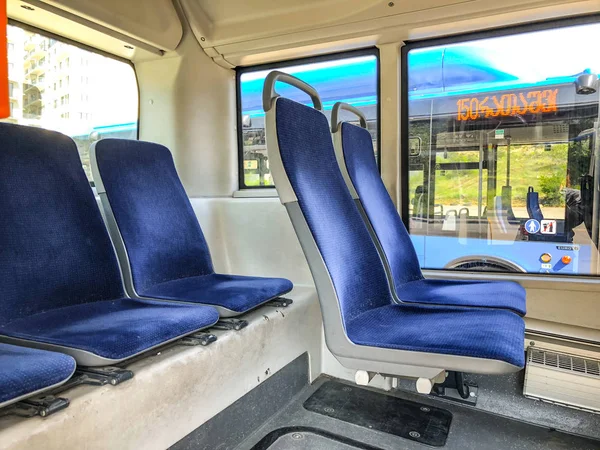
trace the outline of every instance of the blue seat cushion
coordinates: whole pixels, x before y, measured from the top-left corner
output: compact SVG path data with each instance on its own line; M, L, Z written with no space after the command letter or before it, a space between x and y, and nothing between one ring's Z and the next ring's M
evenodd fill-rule
M367 311L347 324L346 331L350 340L358 345L402 350L444 354L498 360L520 367L524 367L524 322L520 317L509 311L479 309L398 305L390 305Z
M2 343L0 347L0 405L4 405L46 389L61 384L69 379L75 371L76 365L74 358L64 354L16 346Z
M267 278L243 276L220 274L212 274L201 276L189 277L170 281L148 287L138 294L153 298L204 304L223 307L237 313L244 313L266 302L282 295L292 290L293 285L290 280L279 278Z
M80 305L76 305L48 311L11 322L0 327L0 335L85 351L102 358L113 360L124 360L162 344L210 326L217 322L219 317L215 308L193 305L126 299L118 299Z
M447 305L508 309L524 316L526 313L526 290L518 284L513 282L498 282L427 279L422 279L406 283L397 288L397 295L401 301L406 302L429 303Z

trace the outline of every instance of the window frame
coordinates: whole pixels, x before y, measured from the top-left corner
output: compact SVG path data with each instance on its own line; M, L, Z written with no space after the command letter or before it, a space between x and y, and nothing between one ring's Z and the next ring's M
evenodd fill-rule
M235 78L236 88L236 112L238 159L238 187L239 191L259 190L273 190L276 186L247 186L245 182L243 162L244 164L242 113L241 82L241 76L246 73L268 70L274 70L299 65L332 61L343 59L365 56L375 56L376 62L377 77L376 82L377 106L376 110L377 118L377 163L379 171L381 171L381 84L380 53L378 47L370 47L361 49L293 59L248 66L239 66L235 68L236 74Z
M600 23L600 13L588 14L564 18L535 21L526 23L470 32L453 34L440 37L406 41L400 50L401 77L400 84L401 99L400 104L400 146L399 150L400 166L399 174L400 194L400 215L410 236L409 219L409 149L408 55L411 50L444 45L456 44L475 40L517 35L532 32L563 28L573 26ZM569 283L600 284L600 275L572 274L574 275L532 273L490 272L484 271L474 274L470 271L441 268L422 268L423 272L435 277L444 274L451 274L459 278L467 277L471 279L520 280L540 280L563 283Z

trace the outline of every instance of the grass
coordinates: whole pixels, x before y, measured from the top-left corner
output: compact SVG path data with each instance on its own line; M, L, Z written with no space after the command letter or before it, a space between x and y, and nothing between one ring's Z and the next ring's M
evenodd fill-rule
M567 185L567 162L568 148L567 144L554 144L550 151L546 151L543 146L525 145L511 147L511 165L510 184L512 188L512 206L525 206L528 187L533 187L535 191L540 192L540 203L544 202L548 206L564 206L564 200L559 190ZM435 199L436 203L446 205L477 205L478 197L479 175L478 170L464 170L446 171L436 170L436 188ZM458 162L478 162L479 152L448 152L447 157L439 152L437 161L441 163ZM498 152L497 179L497 191L494 195L501 195L501 187L506 185L507 147L499 147ZM412 172L409 178L411 197L418 185L423 184L423 172ZM485 205L487 193L487 170L483 170L482 196Z

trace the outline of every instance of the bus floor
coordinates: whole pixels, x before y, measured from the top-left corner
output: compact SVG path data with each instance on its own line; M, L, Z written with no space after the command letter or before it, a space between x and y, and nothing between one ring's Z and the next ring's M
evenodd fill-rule
M307 358L305 354L172 447L171 450L296 450L385 450L438 448L467 450L474 449L506 449L549 450L558 449L585 450L600 449L600 440L568 433L453 402L416 394L399 389L389 393L322 376L309 385L306 378ZM567 414L580 412L564 408ZM590 415L593 424L599 416Z

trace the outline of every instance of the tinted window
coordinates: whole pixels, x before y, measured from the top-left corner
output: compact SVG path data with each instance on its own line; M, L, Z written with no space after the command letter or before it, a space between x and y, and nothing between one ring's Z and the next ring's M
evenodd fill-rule
M584 275L598 274L597 254L599 209L598 186L600 162L597 134L599 88L596 75L600 72L600 53L591 50L600 39L600 24L587 24L430 47L417 46L407 52L408 76L408 158L409 228L423 268L451 268L455 269Z
M266 69L260 67L242 69L239 74L239 92L241 105L240 116L241 130L241 144L240 173L244 173L240 181L241 188L274 187L269 168L265 140L264 113L262 103L262 91L265 78L271 70L279 70L294 75L316 88L323 102L325 113L329 118L333 104L339 101L347 102L360 109L365 113L369 130L373 138L375 151L378 147L378 106L377 89L378 85L377 56L372 52L367 55L351 57L334 56L330 59L312 63L271 65ZM305 104L312 104L308 96L298 90L287 85L278 83L275 88L280 94ZM350 114L340 116L350 121L355 121L356 117Z
M90 180L89 147L92 142L104 137L116 137L137 140L138 104L138 88L134 70L129 64L14 26L9 25L7 31L9 46L9 67L11 116L5 121L58 131L73 137L79 150L85 172Z

